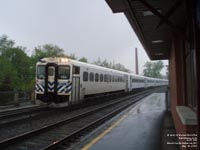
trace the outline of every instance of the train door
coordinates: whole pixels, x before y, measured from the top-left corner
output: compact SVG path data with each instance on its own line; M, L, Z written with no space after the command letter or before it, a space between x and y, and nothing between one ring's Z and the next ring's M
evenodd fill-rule
M132 77L130 75L130 92L132 89Z
M125 77L125 88L127 93L129 90L129 81L128 83L129 79L128 81L128 75L123 76Z
M55 83L54 80L55 82L55 67L53 66L49 66L48 69L48 92L54 92L55 88L54 90Z
M45 93L49 95L49 98L51 98L50 102L51 101L52 101L55 97L57 93L57 88L56 90L57 84L57 69L58 69L57 65L53 63L50 63L46 65L45 70Z
M72 81L72 88L71 103L72 105L75 104L79 103L80 99L80 67L78 66L73 66L73 70Z

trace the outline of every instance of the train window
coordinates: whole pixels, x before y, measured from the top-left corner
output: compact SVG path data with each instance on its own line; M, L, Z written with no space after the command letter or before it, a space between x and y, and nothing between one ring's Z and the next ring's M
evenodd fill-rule
M118 82L120 82L120 77L118 75Z
M73 74L80 74L80 67L76 66L73 66Z
M107 75L108 77L108 82L111 82L111 75Z
M117 76L115 76L115 82L119 81L118 80Z
M88 81L88 72L83 72L83 81Z
M97 73L95 73L95 81L98 82L99 80L99 74Z
M92 72L90 72L90 81L94 81L94 73Z
M122 82L122 77L120 75L120 82Z
M112 82L114 82L114 76L112 76Z
M132 79L132 82L138 82L138 79L134 79L136 78Z
M48 76L53 76L54 74L54 68L50 67L48 69Z
M38 65L37 68L37 78L40 79L44 79L45 77L45 66L43 65Z
M108 81L107 76L108 75L104 74L104 82L107 82Z
M100 74L100 82L103 82L103 74Z
M59 66L58 69L58 79L69 79L70 77L70 67L68 66Z

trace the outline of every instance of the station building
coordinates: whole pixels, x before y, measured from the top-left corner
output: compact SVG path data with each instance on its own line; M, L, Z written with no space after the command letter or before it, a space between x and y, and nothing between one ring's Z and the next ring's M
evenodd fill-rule
M124 13L132 28L134 30L151 60L169 60L169 79L170 107L174 122L177 134L188 135L190 134L197 135L197 139L199 140L200 130L199 131L200 117L200 47L200 0L150 0L105 0L113 12L114 13ZM199 141L198 148L200 149Z

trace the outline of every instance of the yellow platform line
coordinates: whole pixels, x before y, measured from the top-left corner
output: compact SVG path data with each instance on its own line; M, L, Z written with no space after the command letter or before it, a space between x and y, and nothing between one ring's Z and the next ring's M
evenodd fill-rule
M115 127L127 117L129 115L123 115L120 119L111 126L108 128L102 133L91 141L91 142L84 146L81 150L87 150L91 147L101 139L107 134Z

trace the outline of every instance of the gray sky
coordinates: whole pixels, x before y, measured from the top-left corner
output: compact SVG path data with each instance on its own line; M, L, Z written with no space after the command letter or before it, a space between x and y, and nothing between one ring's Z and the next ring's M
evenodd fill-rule
M128 22L125 16L121 13L117 14L113 14L111 10L105 1L106 0L0 0L1 3L0 8L0 35L5 34L11 39L16 41L16 45L24 46L27 47L28 55L32 54L34 47L35 47L49 43L57 45L65 50L66 54L74 53L78 57L87 57L90 63L98 59L98 57L117 63L120 63L130 70L134 72L135 64L134 50L136 46L138 48L139 62L139 72L142 73L144 63L149 60L147 55ZM167 60L163 62L167 65Z

